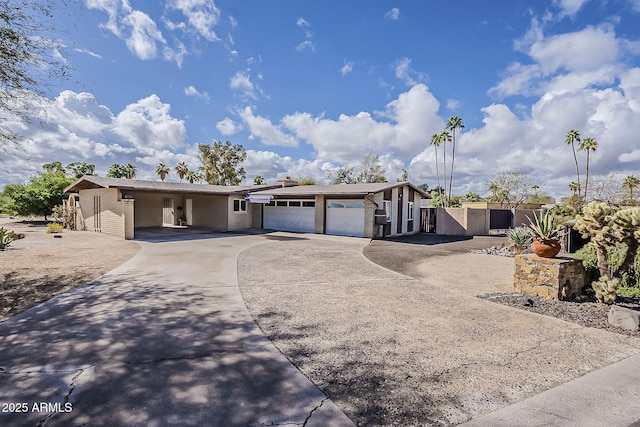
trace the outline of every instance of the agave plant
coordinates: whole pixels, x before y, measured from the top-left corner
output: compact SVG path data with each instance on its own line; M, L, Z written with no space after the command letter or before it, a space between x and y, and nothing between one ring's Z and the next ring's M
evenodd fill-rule
M532 236L529 228L525 227L517 227L509 230L508 229L507 236L510 242L510 249L514 251L517 255L523 252L525 248L530 242Z
M547 211L538 217L534 211L534 217L535 221L526 216L530 223L528 227L534 237L544 240L557 240L563 235L561 225L556 223L556 218L551 212Z

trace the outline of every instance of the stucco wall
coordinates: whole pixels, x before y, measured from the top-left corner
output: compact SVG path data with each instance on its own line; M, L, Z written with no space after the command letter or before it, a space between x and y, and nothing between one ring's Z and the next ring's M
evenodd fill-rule
M514 223L514 227L519 227L526 226L530 224L528 217L535 221L534 214L540 216L540 210L521 210L519 209L515 211L513 225Z
M464 226L465 221L464 216L464 208L444 208L438 207L436 215L436 231L438 234L451 235L458 235L463 236L467 234Z
M134 216L135 226L136 228L145 227L161 227L163 224L163 198L170 198L174 199L174 209L180 205L182 199L170 194L139 192L125 192L125 194L131 194L134 198L135 203Z
M470 236L477 235L485 235L489 234L488 221L488 215L489 211L486 209L473 209L463 208L465 212L466 235Z
M315 195L315 223L314 232L318 234L325 234L325 197L322 195Z
M85 225L87 230L105 233L125 237L125 232L123 208L121 200L119 200L119 191L116 189L88 189L79 191L80 206ZM99 209L96 205L97 201L99 197Z
M244 196L232 196L228 198L227 214L229 219L228 224L228 230L237 230L249 228L252 226L252 216L253 204L247 202L246 205L247 209L246 212L234 212L233 208L234 202L232 201L237 200L241 201L245 199Z
M209 195L205 196L201 195L195 195L192 197L187 197L193 199L193 225L201 227L209 227L215 230L228 230L228 225L227 221L228 213L228 197L221 195Z

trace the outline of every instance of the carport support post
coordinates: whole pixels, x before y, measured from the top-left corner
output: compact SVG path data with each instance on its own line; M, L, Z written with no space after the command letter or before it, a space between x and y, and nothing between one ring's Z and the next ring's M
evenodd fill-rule
M135 226L134 221L134 199L122 199L123 207L123 211L124 233L124 239L133 239Z

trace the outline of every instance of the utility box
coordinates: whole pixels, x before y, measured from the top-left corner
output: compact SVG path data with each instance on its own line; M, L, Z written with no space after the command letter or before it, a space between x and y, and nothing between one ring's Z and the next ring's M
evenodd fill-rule
M375 212L375 224L378 225L385 225L388 223L387 218L386 211L383 209L376 209Z

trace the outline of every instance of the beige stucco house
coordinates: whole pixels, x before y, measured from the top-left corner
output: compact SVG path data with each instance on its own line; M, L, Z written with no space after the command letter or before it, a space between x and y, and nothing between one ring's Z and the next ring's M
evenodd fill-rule
M249 191L263 190L274 186L220 186L184 183L136 180L84 176L69 186L65 191L73 193L74 203L79 210L78 228L93 231L117 235L127 239L135 238L135 229L149 227L200 227L218 231L229 231L260 227L262 206L247 203L245 199Z
M271 200L263 208L263 228L268 229L325 234L377 238L418 233L420 229L420 200L430 196L409 182L396 183L376 183L296 186L283 188L274 188L250 193L248 199L268 196Z
M108 233L128 239L134 238L136 229L148 227L196 227L219 231L230 231L254 228L367 237L372 238L417 233L420 228L420 200L429 196L410 183L383 183L298 186L283 187L279 185L245 186L220 186L84 176L66 189L79 213L76 223L79 229Z

